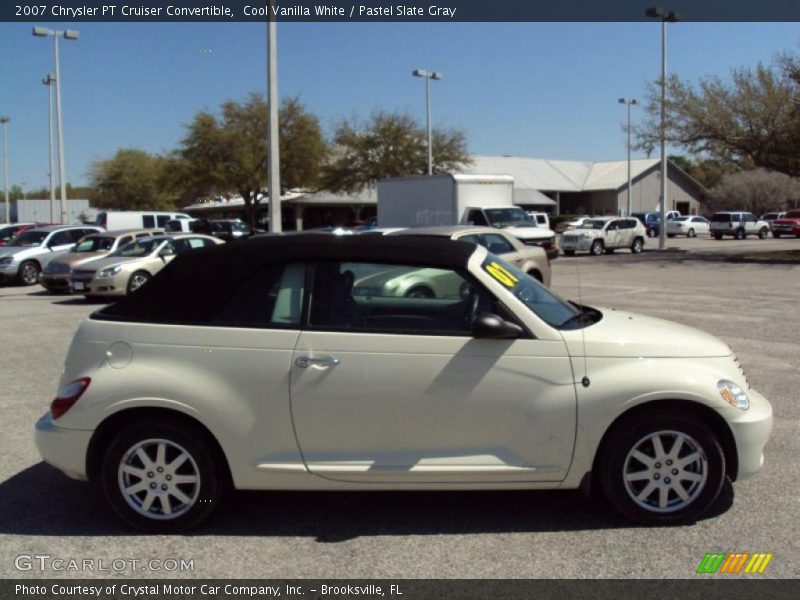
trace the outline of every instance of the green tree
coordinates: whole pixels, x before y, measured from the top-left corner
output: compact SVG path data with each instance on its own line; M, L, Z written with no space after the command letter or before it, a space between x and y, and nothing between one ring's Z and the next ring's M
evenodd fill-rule
M800 109L797 98L800 87L800 58L793 55L781 55L769 64L759 64L753 69L734 69L726 79L716 76L706 77L695 83L686 82L674 75L667 80L666 117L666 138L671 144L680 146L692 153L706 155L723 163L736 165L744 169L760 167L793 175L800 175ZM638 148L650 151L657 145L660 134L660 87L658 81L649 86L645 121L635 129Z
M267 187L268 146L267 141L268 106L262 94L251 93L243 103L229 100L222 104L218 115L205 111L197 113L191 123L186 126L186 134L175 157L181 164L174 168L183 187L199 192L213 194L237 193L243 198L248 218L253 225L261 191ZM327 146L317 118L305 109L297 97L283 100L279 116L279 142L281 157L281 188L315 188L321 165L327 156Z
M364 124L345 119L336 127L333 140L335 158L325 167L321 187L336 192L354 192L373 185L382 178L425 174L427 170L427 133L411 116L404 114L377 112ZM436 129L433 133L433 170L438 173L451 171L471 162L467 151L465 134L461 131Z
M120 148L111 159L97 161L92 164L89 175L92 187L90 199L95 206L102 208L110 208L124 210L173 209L175 205L175 191L165 185L165 158L138 149Z

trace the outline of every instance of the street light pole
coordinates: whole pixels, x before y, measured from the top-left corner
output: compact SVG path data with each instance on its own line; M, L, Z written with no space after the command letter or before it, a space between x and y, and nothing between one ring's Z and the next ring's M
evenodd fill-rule
M55 77L56 91L56 108L58 136L58 150L61 208L61 223L66 225L68 218L66 191L66 180L62 123L61 94L62 79L60 74L59 37L63 36L66 40L77 40L79 37L79 32L75 30L54 30L44 27L37 26L33 28L33 36L40 37L52 36L54 40Z
M53 140L53 84L57 80L50 73L43 78L43 84L48 85L48 111L49 133L49 178L50 200L50 223L55 223L55 198L54 175L55 166L54 163Z
M270 17L268 23L268 102L269 114L267 135L269 152L268 169L269 199L269 231L275 233L282 232L282 221L280 175L279 142L278 96L277 79L277 27L272 8L275 0L270 0Z
M4 187L5 209L5 222L10 224L10 207L8 185L8 156L7 133L7 126L10 119L8 116L0 116L0 122L3 126L3 137L4 141L3 145L4 167Z
M666 246L666 213L667 191L667 168L666 145L666 80L667 58L667 22L676 22L682 19L675 11L668 11L659 7L653 7L646 10L645 14L647 17L660 19L662 24L661 31L661 103L660 138L661 164L661 188L660 211L659 242L659 249L664 250Z
M638 104L636 99L619 98L618 102L621 104L627 104L627 209L626 216L630 216L632 209L632 202L631 198L632 190L631 163L631 106Z
M411 73L416 77L423 77L426 81L426 93L427 115L427 141L428 161L427 174L432 176L432 164L433 160L432 149L432 129L431 106L430 83L431 79L438 80L442 79L443 74L439 72L430 72L423 69L417 69Z

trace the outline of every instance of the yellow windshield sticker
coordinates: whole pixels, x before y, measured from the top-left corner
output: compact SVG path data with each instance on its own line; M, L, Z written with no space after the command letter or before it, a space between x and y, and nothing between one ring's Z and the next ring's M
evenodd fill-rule
M491 262L484 267L487 272L500 283L509 288L514 288L519 281L520 280L505 268L496 262Z

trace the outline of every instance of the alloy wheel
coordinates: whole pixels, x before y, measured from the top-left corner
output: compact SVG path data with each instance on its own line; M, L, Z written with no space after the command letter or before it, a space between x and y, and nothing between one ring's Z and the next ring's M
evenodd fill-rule
M704 489L709 473L709 463L703 448L693 437L678 431L667 430L653 432L640 439L627 454L623 466L623 477L625 490L636 505L649 512L670 513L684 509L695 501Z
M186 449L174 442L166 439L147 439L136 443L123 455L118 468L118 483L121 494L130 507L137 513L150 519L161 520L175 519L187 513L197 502L201 487L200 471L196 462Z

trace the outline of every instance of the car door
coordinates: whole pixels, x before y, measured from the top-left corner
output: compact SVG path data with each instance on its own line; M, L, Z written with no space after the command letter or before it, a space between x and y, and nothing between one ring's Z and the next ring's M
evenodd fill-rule
M620 221L611 221L606 226L604 234L604 246L607 248L615 248L619 247L620 233Z
M307 313L291 364L290 393L295 430L307 470L324 478L351 482L395 484L497 483L527 481L561 481L570 465L576 425L576 403L571 366L563 342L524 338L513 340L474 339L468 325L471 310L505 311L501 304L469 276L441 269L441 276L459 278L462 284L451 297L424 298L393 295L391 274L416 268L429 273L438 269L360 263L316 262ZM383 289L374 284L382 270L388 273Z

